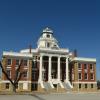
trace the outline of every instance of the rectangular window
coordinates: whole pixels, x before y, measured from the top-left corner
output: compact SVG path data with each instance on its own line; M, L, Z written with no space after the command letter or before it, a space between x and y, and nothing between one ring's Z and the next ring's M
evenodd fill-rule
M92 73L90 73L90 79L93 80L94 80L94 74Z
M11 65L11 59L8 59L7 61L7 65Z
M91 88L93 88L93 84L91 84Z
M50 47L50 43L47 43L47 47Z
M27 66L27 60L24 60L23 62L24 66Z
M85 84L85 88L87 88L87 84Z
M87 67L87 64L84 64L84 68L86 71Z
M78 63L78 70L81 70L82 68L82 64Z
M19 61L20 62L17 58L16 63L16 65L19 65Z
M82 74L80 73L78 73L78 79L81 80L82 78Z
M79 89L81 89L81 84L79 84Z
M9 78L11 77L11 73L10 69L7 69L6 72Z
M93 70L93 64L90 64L90 70Z
M88 78L88 74L86 73L84 73L84 79L87 80Z
M23 74L23 77L26 78L27 76L27 72L26 70Z
M9 88L10 83L6 83L6 89L10 89Z
M36 72L34 71L32 71L32 80L36 80Z
M47 34L47 38L50 38L50 36L51 35Z

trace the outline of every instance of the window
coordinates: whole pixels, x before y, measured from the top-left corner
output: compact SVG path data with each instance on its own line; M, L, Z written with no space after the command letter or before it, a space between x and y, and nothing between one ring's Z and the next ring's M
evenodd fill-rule
M78 73L78 79L81 80L82 78L82 74L80 73Z
M8 59L7 61L7 65L11 65L11 59Z
M88 78L88 74L86 73L84 73L84 79L87 80Z
M90 79L93 80L94 78L94 74L92 73L90 73Z
M85 84L85 88L87 88L87 84Z
M34 71L32 71L32 80L36 80L36 72Z
M90 64L90 70L93 70L93 64Z
M6 83L6 89L10 89L9 88L10 83Z
M87 69L87 64L84 64L84 69Z
M79 62L78 67L79 70L82 69L82 66Z
M38 65L37 61L34 61L33 64L32 68L35 69L33 68L37 68L37 63Z
M16 65L19 65L19 60L16 60Z
M54 46L55 47L57 47L56 43Z
M91 88L93 88L93 84L91 84Z
M81 88L81 84L79 84L79 90Z
M47 38L50 38L50 36L51 35L47 34Z
M23 62L25 67L26 65L27 67L27 60L25 60Z
M11 78L11 74L9 69L7 69L6 72L9 78L10 76Z
M50 47L50 43L47 43L47 47Z
M27 75L27 71L26 70L23 74L23 78L24 76L26 79Z

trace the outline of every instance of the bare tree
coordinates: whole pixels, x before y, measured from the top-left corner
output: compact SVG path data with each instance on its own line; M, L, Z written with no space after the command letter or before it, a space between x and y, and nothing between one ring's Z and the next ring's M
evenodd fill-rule
M10 78L8 74L7 73L7 72L3 66L3 65L0 61L0 66L2 70L2 71L6 77L10 82L11 83L13 88L13 92L16 92L16 90L18 83L21 78L21 77L24 72L24 71L21 70L21 66L22 66L23 61L22 59L16 70L14 79Z

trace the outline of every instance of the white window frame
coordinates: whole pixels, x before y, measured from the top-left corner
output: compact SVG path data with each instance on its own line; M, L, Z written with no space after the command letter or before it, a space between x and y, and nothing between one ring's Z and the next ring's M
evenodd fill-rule
M85 69L83 70L88 70L88 64L86 64L84 64L84 66L85 67L85 65L86 65L86 68L87 69L83 68Z
M10 58L9 57L7 60L7 66L11 66L12 64L12 59ZM8 63L9 58L10 59L11 61L11 63L9 65Z
M84 80L88 80L88 73L84 73ZM85 79L85 74L87 74L87 79Z
M79 63L78 63L78 70L82 70L82 65L83 64ZM79 64L80 64L80 68L79 69Z
M19 60L19 64L15 66L19 66L21 61L18 59L16 59L16 61Z
M47 48L50 48L50 42L47 42L46 45ZM49 47L48 45L49 43Z
M28 59L24 59L23 61L23 65L24 67L28 67L29 63L29 60ZM27 65L24 65L24 61L27 61Z
M78 75L78 80L82 80L82 73L79 72ZM81 74L81 79L79 79L79 74Z
M93 71L94 67L93 64L89 64L92 65L92 69L89 69Z
M8 77L12 78L11 77L11 69L6 69L6 74L8 70L9 71L10 71L9 75L10 74ZM7 73L7 75L8 75L8 74Z
M8 90L10 89L10 83L5 83L5 89ZM6 88L6 85L9 84L9 88Z
M28 73L29 72L25 71L26 73L26 77L23 75L24 78L27 78L28 77Z
M94 73L90 73L90 80L94 80ZM91 74L93 74L93 79L91 79Z

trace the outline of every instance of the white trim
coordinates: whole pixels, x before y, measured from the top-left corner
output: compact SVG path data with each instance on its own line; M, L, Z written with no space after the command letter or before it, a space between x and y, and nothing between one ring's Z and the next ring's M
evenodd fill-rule
M93 68L91 69L89 70L92 71L94 70L94 68L93 64L88 65ZM91 65L93 66L90 66Z
M58 56L63 57L67 58L66 57L68 58L69 56L66 54L67 55L63 54L64 55L55 53L53 54L52 52L51 54L46 52L45 53L41 53L41 56L46 56L50 57L48 56L55 57L60 57Z
M8 56L17 57L21 57L32 58L33 55L31 54L21 53L13 52L9 52L3 51L3 56Z
M78 83L85 84L93 84L91 83L96 84L98 83L96 82L82 82L76 81L78 82L73 82L71 83L78 84Z
M17 83L31 83L31 81L20 81ZM0 83L10 83L10 81L6 80L5 81L1 80Z
M82 63L78 63L78 71L81 71L82 70L82 64L81 64ZM81 65L80 66L81 68L79 68L79 64Z
M88 73L86 71L84 74L84 80L88 80ZM85 74L87 74L87 79L85 79Z
M81 61L92 62L96 62L96 58L86 58L80 57L76 57L71 60L72 61Z
M81 72L78 72L78 80L82 80L82 73ZM81 74L81 79L79 79L79 73Z
M93 79L91 79L91 75L90 77L90 80L95 80L94 79L94 73L89 73L91 74L89 75L93 74Z
M19 52L21 53L30 53L30 49L24 49ZM37 53L38 51L38 49L31 49L32 54L33 53Z
M12 59L11 58L7 58L7 66L12 66ZM8 60L11 60L11 64L8 65Z
M55 53L53 52L65 54L66 52L66 54L69 53L69 49L62 49L64 48L59 49L55 50L57 49L47 48L39 48L39 51L51 52Z

